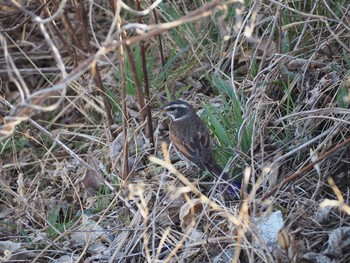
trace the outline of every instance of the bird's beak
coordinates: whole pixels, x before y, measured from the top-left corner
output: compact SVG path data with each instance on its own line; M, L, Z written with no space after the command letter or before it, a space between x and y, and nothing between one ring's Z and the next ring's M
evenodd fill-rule
M163 108L165 107L163 106L158 108L155 110L161 113L165 113L167 111Z

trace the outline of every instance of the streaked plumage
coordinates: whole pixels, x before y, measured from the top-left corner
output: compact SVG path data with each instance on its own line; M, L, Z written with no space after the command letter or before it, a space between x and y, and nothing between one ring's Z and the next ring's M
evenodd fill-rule
M196 113L192 106L186 102L179 100L175 100L162 107L170 117L172 121L169 125L169 136L181 158L186 159L194 164L202 171L206 170L212 174L219 177L226 179L230 178L228 174L223 172L223 170L216 162L214 158L211 139L209 130L205 124Z

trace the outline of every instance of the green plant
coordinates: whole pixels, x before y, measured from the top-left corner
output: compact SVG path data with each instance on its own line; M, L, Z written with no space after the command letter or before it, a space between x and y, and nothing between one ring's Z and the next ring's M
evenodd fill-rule
M236 97L230 84L222 78L216 77L210 79L211 84L218 89L223 105L222 107L216 107L210 104L207 104L204 109L203 116L205 120L208 124L217 141L218 155L218 160L221 160L221 164L226 164L231 157L235 154L235 149L240 148L245 154L251 149L252 135L252 116L250 116L248 120L243 119L245 108L245 101L244 97L241 93Z

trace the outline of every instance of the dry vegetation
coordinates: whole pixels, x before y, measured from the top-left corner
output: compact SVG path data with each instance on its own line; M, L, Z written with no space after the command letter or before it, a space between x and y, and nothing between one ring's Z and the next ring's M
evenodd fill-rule
M141 1L141 7L132 1L103 1L13 0L0 2L0 147L0 261L5 262L350 262L349 152L350 26L350 4L348 0L292 1L186 1ZM181 98L195 105L210 126L216 139L217 157L236 179L242 180L241 199L237 200L222 193L219 179L199 176L196 168L187 169L162 142L167 142L167 121L156 109L174 98ZM262 221L272 215L279 216L282 229L275 236L272 222L269 229L263 229Z

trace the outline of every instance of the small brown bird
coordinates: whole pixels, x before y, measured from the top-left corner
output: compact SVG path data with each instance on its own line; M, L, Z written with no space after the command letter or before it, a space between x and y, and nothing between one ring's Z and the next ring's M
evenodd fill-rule
M171 123L169 125L169 136L171 141L174 145L180 157L195 164L202 172L206 170L213 175L226 179L230 178L228 174L224 172L222 168L217 164L214 158L211 139L209 130L205 124L196 113L193 107L185 101L177 100L170 102L162 108L171 119Z

